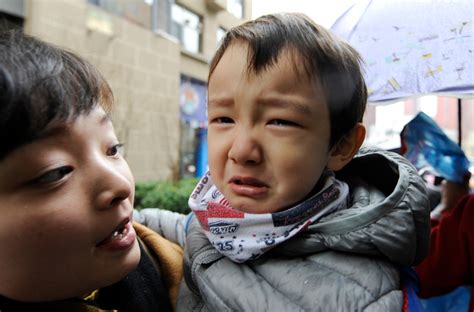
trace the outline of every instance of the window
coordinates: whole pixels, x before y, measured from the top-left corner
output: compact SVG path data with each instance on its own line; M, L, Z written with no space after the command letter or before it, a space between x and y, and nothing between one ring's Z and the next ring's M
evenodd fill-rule
M151 15L152 23L152 31L156 32L159 31L169 34L171 34L171 26L172 22L171 17L171 12L173 3L169 0L145 0L151 2L152 10L152 17Z
M183 7L173 3L172 10L172 19L171 34L177 38L181 43L184 49L190 52L195 53L200 53L202 49L201 47L202 27L202 22L200 16L190 11Z
M227 11L228 11L235 16L240 19L243 19L244 15L244 0L227 0Z
M216 33L216 43L217 47L219 47L221 43L221 41L225 35L227 31L223 28L222 27L218 27Z
M22 17L15 16L4 12L0 12L0 16L1 26L3 30L18 29L22 29L23 25L24 22Z
M99 7L108 12L119 16L134 23L138 24L150 30L151 24L151 10L152 0L88 0L88 2Z

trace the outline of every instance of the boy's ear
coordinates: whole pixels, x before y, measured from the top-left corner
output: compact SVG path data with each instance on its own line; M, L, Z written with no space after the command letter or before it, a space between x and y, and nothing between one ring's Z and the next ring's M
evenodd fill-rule
M342 169L348 162L350 162L361 146L365 138L366 131L365 126L361 123L357 123L353 129L336 143L331 150L327 166L327 168L333 171L337 171Z

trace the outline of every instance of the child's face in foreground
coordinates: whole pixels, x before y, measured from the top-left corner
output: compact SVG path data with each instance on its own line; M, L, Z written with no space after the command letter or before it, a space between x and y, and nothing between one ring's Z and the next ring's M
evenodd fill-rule
M313 189L331 156L329 148L330 133L329 114L327 107L313 82L297 74L294 69L294 63L288 56L288 51L283 51L276 65L268 68L257 75L253 72L247 73L247 45L239 42L232 44L225 52L210 78L208 90L208 111L209 121L208 136L210 173L217 187L236 210L252 213L265 213L278 211L289 207L305 198Z
M42 138L20 147L0 162L0 294L20 301L46 301L78 296L94 289L114 283L130 272L138 264L140 253L131 221L134 193L134 182L127 163L118 152L118 143L112 124L101 108L96 108L88 115L79 116L75 121L53 129Z

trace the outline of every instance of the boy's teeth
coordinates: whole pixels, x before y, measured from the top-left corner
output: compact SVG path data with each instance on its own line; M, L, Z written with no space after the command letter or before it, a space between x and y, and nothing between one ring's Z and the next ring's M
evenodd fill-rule
M123 237L123 233L119 232L120 231L115 231L113 234L112 238L115 239L122 239Z
M122 239L124 235L125 228L123 227L115 231L114 232L112 236L113 239Z
M127 225L126 224L122 226L119 226L109 237L98 243L98 246L106 244L114 240L122 240L128 233Z

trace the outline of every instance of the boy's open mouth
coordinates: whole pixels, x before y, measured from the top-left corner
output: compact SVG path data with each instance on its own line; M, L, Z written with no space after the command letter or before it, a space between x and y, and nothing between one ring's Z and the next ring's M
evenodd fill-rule
M257 179L244 177L233 177L229 182L237 185L241 185L244 186L244 185L256 187L266 187L267 185L261 181Z
M248 177L240 177L236 176L229 180L229 184L230 188L234 194L238 196L251 197L259 197L263 196L268 193L269 187L267 184L257 179Z
M126 236L129 230L128 223L129 225L130 220L131 219L127 217L118 225L110 235L101 241L97 244L97 247L99 247L108 243L109 243L114 240L120 240L125 236Z

